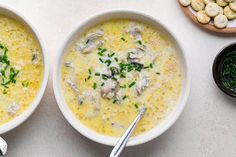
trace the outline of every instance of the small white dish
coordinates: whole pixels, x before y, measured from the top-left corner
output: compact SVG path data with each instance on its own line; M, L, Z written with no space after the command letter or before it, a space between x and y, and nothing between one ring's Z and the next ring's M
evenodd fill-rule
M128 10L110 10L112 11L107 11L99 14L82 23L66 40L59 53L56 59L56 64L54 65L53 76L53 86L56 99L59 107L61 111L69 123L79 132L83 135L90 139L94 141L102 144L114 146L118 142L119 138L110 137L99 134L83 125L74 115L70 110L64 99L60 83L61 73L61 69L63 57L71 43L73 43L79 35L89 28L97 24L107 20L120 18L123 19L131 19L143 22L151 25L157 28L168 36L179 53L183 69L183 83L182 92L179 100L175 108L169 115L166 119L165 119L153 129L138 136L132 137L127 144L127 146L131 146L141 144L149 141L159 136L164 132L171 126L172 126L179 116L183 110L185 106L189 94L190 88L190 74L184 52L175 36L171 32L167 27L163 25L160 21L141 12L134 11Z
M47 59L46 52L44 48L44 45L40 37L35 28L31 25L29 21L27 21L25 17L21 15L16 11L6 6L4 6L0 5L0 14L10 17L21 23L25 27L33 34L35 38L38 42L42 51L43 61L44 66L43 79L41 85L41 86L36 97L25 112L24 112L20 115L7 123L0 126L0 134L6 133L7 132L15 128L21 124L28 118L30 117L30 116L35 110L39 104L42 97L46 88L48 79L49 71L49 67Z

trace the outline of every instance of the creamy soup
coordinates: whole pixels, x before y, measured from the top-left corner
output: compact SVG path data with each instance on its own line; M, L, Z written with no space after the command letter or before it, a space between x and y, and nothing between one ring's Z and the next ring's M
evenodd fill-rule
M43 71L43 64L41 50L37 41L33 36L30 31L21 24L12 18L0 15L0 103L0 126L10 121L24 112L34 100L40 87L42 79Z
M157 29L149 25L140 22L129 20L118 19L104 22L99 24L83 33L74 43L72 43L64 57L61 75L61 83L65 100L71 110L81 123L98 133L109 136L121 136L134 119L138 113L140 108L147 107L147 111L135 130L134 135L138 135L150 130L161 122L172 110L175 106L179 98L182 85L182 74L180 62L176 51L169 39Z

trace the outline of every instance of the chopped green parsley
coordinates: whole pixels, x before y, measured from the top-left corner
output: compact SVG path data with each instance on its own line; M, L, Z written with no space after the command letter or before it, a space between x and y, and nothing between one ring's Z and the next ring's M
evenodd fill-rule
M1 85L5 88L9 88L8 86L12 83L16 83L16 78L19 72L19 71L12 67L10 63L10 59L9 61L7 53L8 51L7 47L4 46L0 44L0 61L1 65L0 70L0 75L2 76Z

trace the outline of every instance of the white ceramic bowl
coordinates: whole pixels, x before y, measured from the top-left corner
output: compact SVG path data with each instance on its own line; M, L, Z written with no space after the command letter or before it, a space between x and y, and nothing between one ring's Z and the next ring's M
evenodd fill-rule
M42 83L37 95L33 102L30 105L27 110L17 117L9 122L0 126L0 134L2 134L13 129L18 126L26 120L35 110L39 104L42 97L46 88L48 79L49 71L49 66L47 61L46 52L42 41L37 32L27 20L21 15L16 11L5 6L0 5L0 14L10 17L21 23L25 27L33 34L35 38L38 42L42 51L43 56L44 70Z
M187 98L189 94L190 88L190 78L189 71L184 53L179 43L171 32L171 31L166 28L161 22L154 18L144 14L140 12L127 10L114 10L110 11L104 12L91 18L87 21L82 23L69 37L66 41L57 57L53 77L53 83L54 91L56 98L58 104L61 111L70 124L78 131L83 135L92 140L106 145L115 145L118 139L119 138L115 138L106 136L99 134L83 125L73 114L70 110L65 101L63 96L61 87L60 83L61 71L63 57L69 46L75 41L77 37L87 29L103 21L111 19L122 18L126 18L140 21L151 25L164 32L166 36L168 36L179 53L183 69L183 83L182 92L179 100L175 108L169 115L166 119L165 119L153 129L138 136L131 138L127 145L129 146L141 144L151 140L157 137L167 130L177 119L183 110L185 106Z

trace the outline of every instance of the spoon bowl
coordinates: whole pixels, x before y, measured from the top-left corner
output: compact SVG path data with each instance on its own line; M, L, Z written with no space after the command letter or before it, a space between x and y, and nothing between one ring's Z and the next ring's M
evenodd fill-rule
M1 137L0 138L0 156L5 155L7 150L7 144L5 140Z

